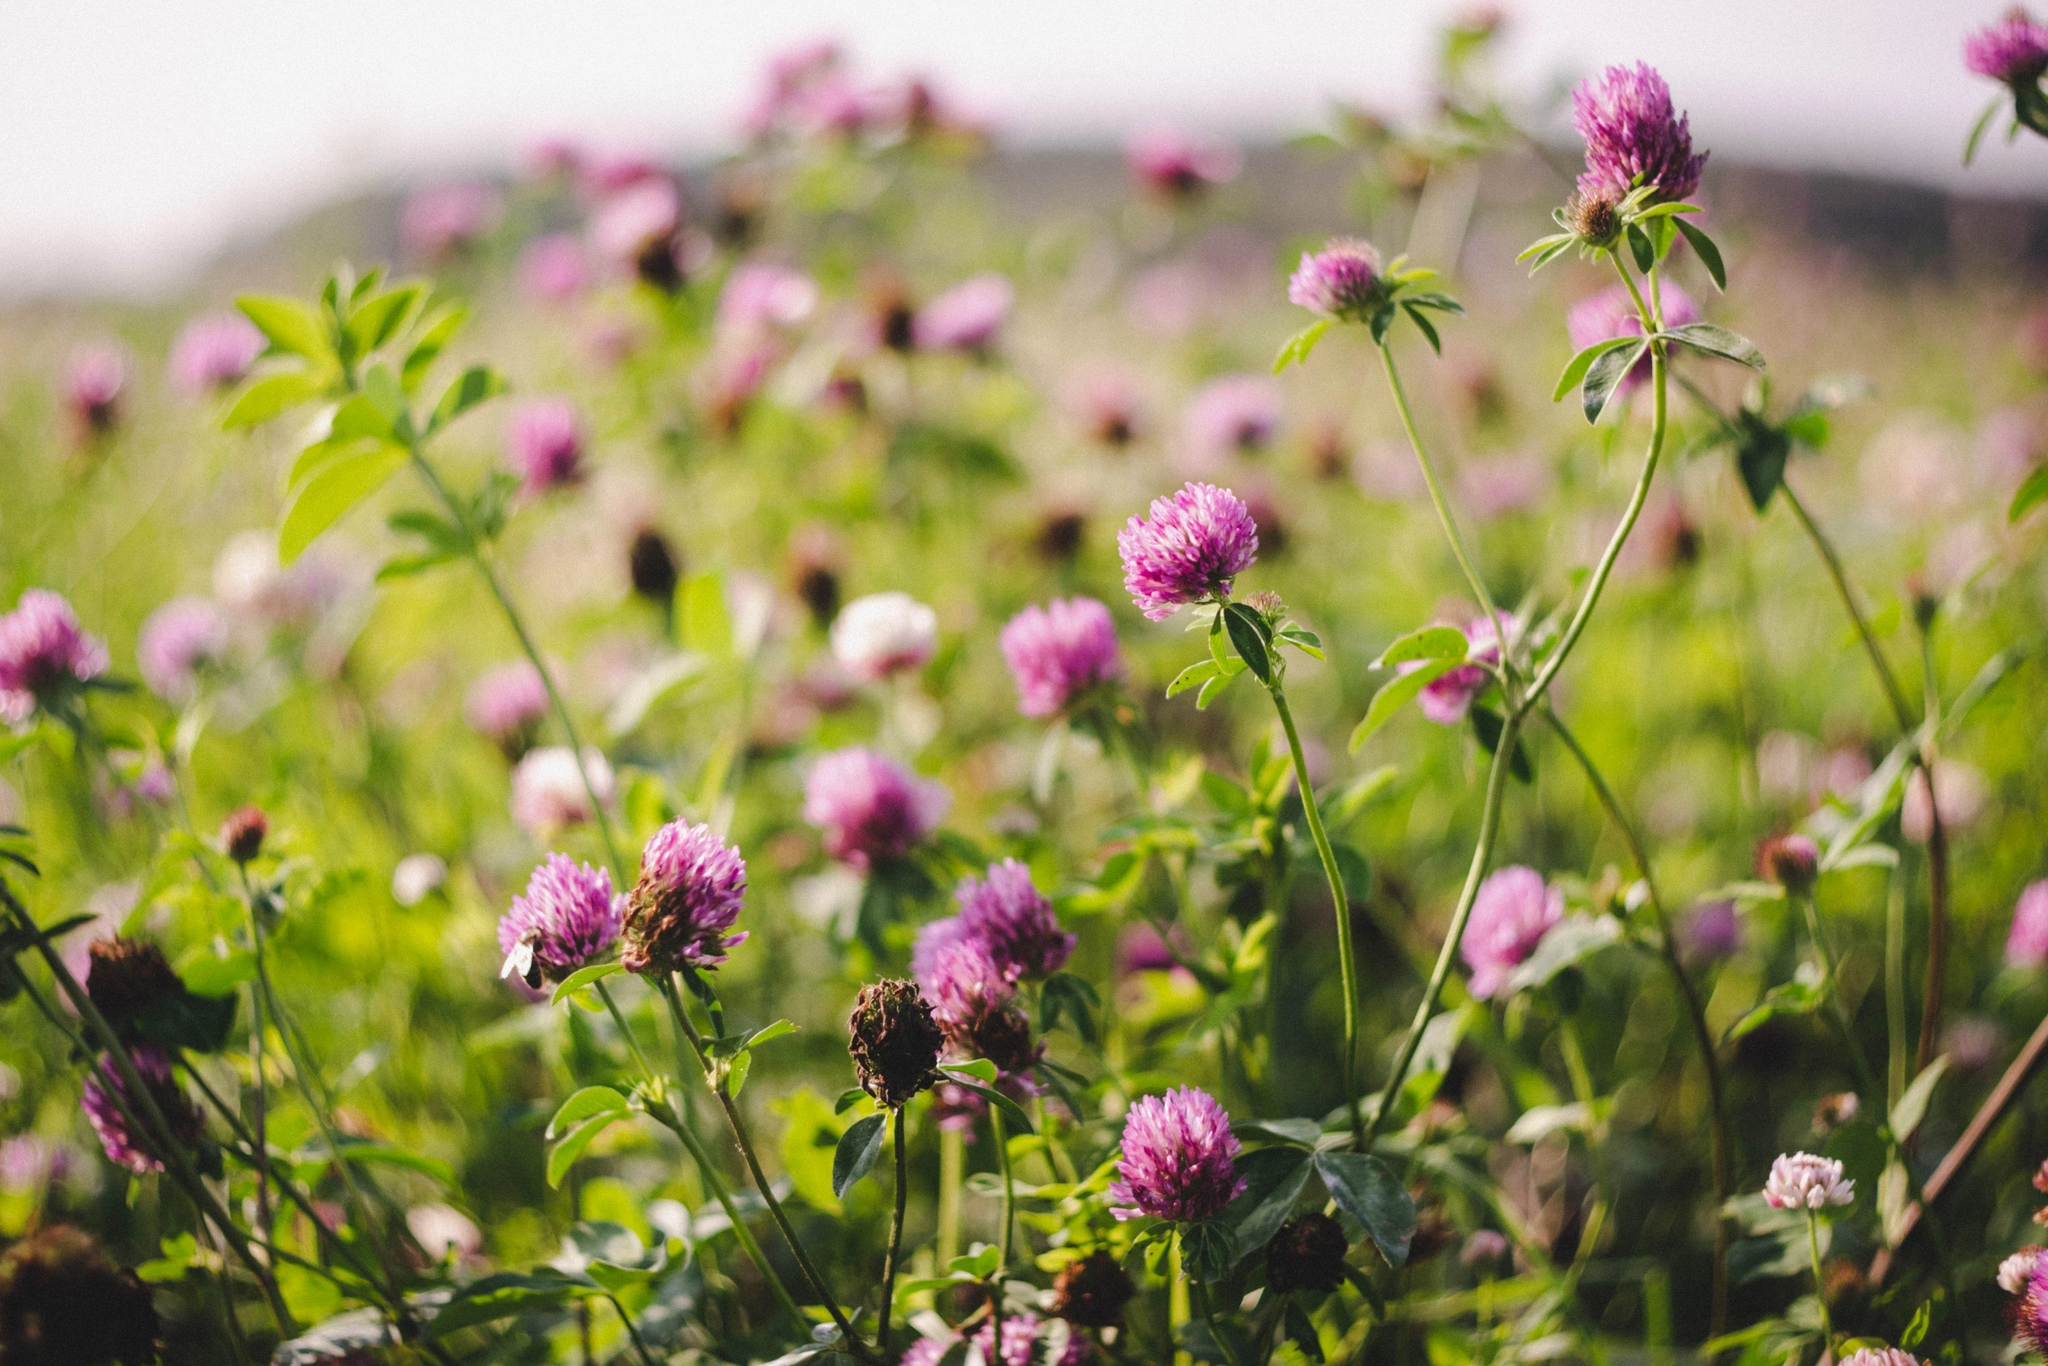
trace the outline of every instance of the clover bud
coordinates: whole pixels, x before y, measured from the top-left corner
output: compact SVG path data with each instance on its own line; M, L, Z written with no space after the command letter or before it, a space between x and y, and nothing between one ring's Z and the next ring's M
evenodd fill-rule
M1125 1307L1135 1295L1136 1289L1129 1275L1111 1253L1099 1248L1064 1266L1056 1277L1053 1294L1052 1313L1073 1325L1099 1329L1121 1326Z
M251 805L235 811L224 820L220 830L220 840L224 851L231 860L240 865L247 865L260 854L269 830L267 818L261 808Z
M861 1087L884 1108L896 1109L940 1080L935 1067L945 1039L931 1007L913 981L887 980L862 988L851 1016L849 1050Z
M1277 1295L1299 1290L1327 1292L1336 1290L1345 1279L1348 1242L1339 1223L1319 1211L1309 1211L1283 1224L1266 1246L1268 1288Z

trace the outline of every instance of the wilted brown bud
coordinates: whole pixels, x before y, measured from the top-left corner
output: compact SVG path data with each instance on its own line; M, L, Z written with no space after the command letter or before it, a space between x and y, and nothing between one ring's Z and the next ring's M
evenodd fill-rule
M1814 1127L1817 1133L1825 1135L1857 1118L1860 1108L1860 1100L1854 1092L1844 1092L1823 1097L1816 1105L1814 1117Z
M1266 1246L1268 1288L1275 1294L1285 1294L1296 1290L1335 1291L1345 1279L1348 1244L1341 1226L1332 1218L1318 1211L1306 1212L1283 1224Z
M89 964L84 985L94 1006L118 1027L147 1015L156 1005L178 994L183 984L159 947L151 942L123 937L93 942L89 948Z
M1071 561L1078 553L1083 543L1086 526L1085 514L1072 510L1060 510L1047 513L1041 522L1034 540L1035 549L1043 559L1056 563Z
M672 603L679 578L678 562L669 541L658 531L650 528L637 533L628 551L628 562L632 585L636 594L665 609Z
M929 1003L924 1000L914 981L887 980L862 988L850 1019L850 1052L861 1086L884 1108L896 1109L939 1080L936 1066L944 1039Z
M221 845L228 857L238 864L246 865L260 854L268 832L268 819L259 807L247 806L230 814L223 822L220 832Z
M0 1361L35 1366L101 1366L105 1363L140 1366L156 1361L160 1326L151 1293L133 1274L117 1266L92 1237L70 1226L54 1225L13 1245L0 1260Z
M1819 851L1814 841L1804 835L1788 834L1769 838L1759 846L1757 858L1758 871L1763 877L1780 885L1793 895L1802 895L1810 891L1818 875Z
M1055 1280L1052 1313L1076 1326L1099 1329L1121 1326L1125 1307L1135 1295L1135 1285L1115 1257L1105 1250L1097 1249L1063 1267Z
M980 1012L962 1033L959 1041L972 1055L991 1061L1005 1077L1021 1076L1038 1063L1044 1051L1042 1043L1033 1043L1028 1017L1014 1005Z
M1582 240L1591 245L1604 247L1612 245L1621 230L1616 201L1598 194L1589 196L1576 195L1568 202L1566 216L1572 232Z

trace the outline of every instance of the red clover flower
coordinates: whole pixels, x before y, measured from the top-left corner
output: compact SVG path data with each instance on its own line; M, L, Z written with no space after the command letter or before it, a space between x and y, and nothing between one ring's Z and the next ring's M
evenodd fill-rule
M1117 1168L1120 1179L1109 1186L1113 1214L1121 1221L1143 1216L1182 1222L1198 1222L1216 1217L1247 1186L1234 1165L1242 1146L1231 1131L1229 1116L1215 1098L1202 1089L1184 1086L1163 1094L1141 1097L1128 1111Z
M1149 620L1166 620L1182 605L1227 600L1234 577L1255 562L1259 541L1256 525L1245 503L1229 490L1203 483L1190 483L1171 496L1153 499L1147 520L1132 516L1117 537L1126 588Z

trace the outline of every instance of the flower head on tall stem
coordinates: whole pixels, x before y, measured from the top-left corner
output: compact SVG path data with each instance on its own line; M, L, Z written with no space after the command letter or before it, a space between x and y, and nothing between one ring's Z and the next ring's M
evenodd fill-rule
M1801 1152L1775 1158L1763 1191L1765 1202L1776 1209L1816 1211L1827 1207L1847 1205L1854 1200L1854 1182L1844 1176L1842 1162Z
M1202 1089L1184 1086L1165 1093L1139 1098L1127 1113L1117 1169L1120 1178L1109 1187L1113 1213L1119 1221L1144 1216L1183 1222L1196 1222L1216 1217L1247 1185L1234 1166L1242 1146L1231 1131L1229 1116L1215 1098Z
M1149 620L1166 620L1184 605L1228 600L1234 577L1255 562L1259 543L1256 525L1245 503L1229 490L1204 483L1189 483L1171 496L1153 499L1147 520L1133 515L1117 536L1126 589Z
M533 746L550 706L546 685L538 668L525 659L494 666L478 677L465 698L464 716L472 730L498 747L510 761L518 762Z
M2033 84L2048 70L2048 27L2035 20L2023 7L2015 6L2003 18L1972 33L1964 43L1964 64L1972 73L2016 88Z
M105 644L83 630L69 603L61 595L43 588L22 591L14 611L0 615L0 723L20 724L41 706L46 706L107 671L109 661Z
M245 866L260 855L269 832L268 818L261 808L249 804L232 812L223 821L219 835L221 850L236 864Z
M870 749L856 746L822 756L813 766L805 784L804 819L823 832L826 851L835 858L865 871L878 859L901 858L936 829L952 800L944 785L919 778L894 761Z
M614 788L614 772L602 752L586 746L579 769L578 757L565 746L532 749L519 760L511 776L511 809L514 821L537 839L546 839L567 826L590 822L596 816L591 804L592 790L600 802L610 803Z
M1377 249L1362 239L1338 238L1330 240L1320 252L1304 253L1289 283L1288 298L1296 305L1335 321L1363 322L1384 303L1386 294L1382 262Z
M998 642L1018 691L1020 712L1031 719L1057 715L1098 688L1117 681L1122 671L1114 621L1107 607L1096 599L1079 596L1026 607L1005 625Z
M585 443L581 420L573 404L558 398L536 398L515 406L507 422L505 445L506 462L520 478L525 492L531 496L580 482Z
M1185 437L1193 457L1187 467L1198 469L1214 466L1232 455L1249 455L1263 450L1272 442L1281 422L1282 395L1275 383L1265 376L1250 374L1222 375L1203 386L1191 399L1184 417Z
M500 977L516 974L537 991L543 982L559 983L609 950L620 933L625 899L614 892L609 870L579 864L564 854L552 853L533 871L523 895L515 897L498 924L498 946L506 958Z
M725 844L709 826L677 820L660 827L644 849L641 871L628 902L622 963L629 972L664 974L684 969L707 970L725 963L729 950L747 939L748 933L729 934L745 901L746 866L738 850Z
M1644 62L1631 67L1613 65L1573 90L1574 125L1587 144L1586 169L1577 182L1581 196L1609 195L1620 198L1639 185L1653 187L1657 197L1670 203L1684 200L1696 190L1707 153L1693 153L1687 117L1676 114L1668 87L1661 75Z
M135 1103L111 1058L104 1057L85 1081L80 1102L110 1161L139 1174L166 1170L160 1154L155 1153L148 1136L131 1131L122 1105L134 1110ZM197 1143L204 1132L203 1118L173 1079L171 1054L156 1044L140 1044L131 1049L129 1058L171 1130L171 1139L186 1149Z
M245 376L266 345L263 335L247 318L238 313L221 313L194 318L181 330L172 347L169 365L173 382L181 391L198 398L233 385Z
M1816 843L1805 835L1792 833L1771 837L1758 846L1757 867L1760 874L1796 897L1810 892L1819 873L1820 851Z
M913 344L920 350L935 351L947 350L976 354L986 352L993 344L1014 305L1015 291L1009 280L1000 274L988 273L970 278L933 298L917 311L911 323Z
M104 340L80 344L68 356L61 378L62 397L82 438L89 438L109 432L121 421L122 398L132 369L128 351L116 341Z
M945 1037L931 1004L923 997L916 982L887 980L862 988L849 1021L850 1039L849 1049L861 1087L884 1108L895 1109L941 1080L936 1068Z
M1485 1001L1500 991L1516 967L1528 959L1545 935L1563 919L1563 893L1547 884L1539 871L1523 866L1510 866L1491 874L1479 888L1460 949L1472 971L1469 987L1474 997Z
M1134 178L1147 190L1162 197L1180 200L1190 199L1208 187L1233 180L1242 168L1243 156L1233 147L1163 127L1137 133L1126 146L1126 162Z

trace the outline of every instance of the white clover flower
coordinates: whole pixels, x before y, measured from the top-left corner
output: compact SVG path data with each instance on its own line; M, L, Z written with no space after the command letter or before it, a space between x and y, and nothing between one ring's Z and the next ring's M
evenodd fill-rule
M938 625L935 610L902 592L888 592L862 597L846 604L831 627L830 639L833 655L848 672L865 681L875 681L901 671L922 667L936 652Z
M2009 1294L2018 1295L2023 1293L2040 1263L2043 1247L2030 1246L2012 1254L2001 1262L1996 1279L2000 1288Z
M589 795L593 790L598 800L609 805L613 796L614 772L602 753L586 746L583 755L583 769L589 776L588 791L574 755L566 746L536 748L521 759L511 775L511 809L514 820L538 839L545 839L566 826L587 822L594 818Z
M391 884L393 900L402 907L411 908L421 903L429 895L445 883L448 871L445 861L433 853L419 853L402 858L394 868Z
M1763 1192L1767 1204L1775 1208L1813 1210L1852 1203L1855 1183L1843 1176L1843 1163L1802 1152L1790 1155L1780 1155L1774 1162Z

